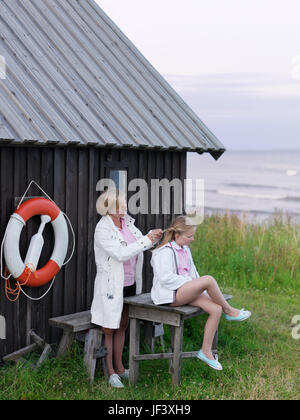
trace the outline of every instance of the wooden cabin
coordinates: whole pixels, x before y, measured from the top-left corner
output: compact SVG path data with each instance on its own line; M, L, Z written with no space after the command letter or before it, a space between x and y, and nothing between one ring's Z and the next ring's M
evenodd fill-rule
M36 181L69 217L75 231L76 245L73 257L67 266L60 271L50 292L41 300L31 302L31 315L28 319L28 300L22 293L16 302L9 302L5 295L5 281L0 279L0 312L2 331L0 335L0 357L25 346L28 323L42 337L51 343L58 341L58 332L49 328L48 318L88 309L91 305L96 268L94 260L93 241L94 229L99 218L94 207L98 196L97 183L102 178L114 178L119 170L126 183L135 178L142 178L150 185L151 179L186 179L186 152L209 153L216 159L225 151L224 147L199 118L117 27L93 0L0 0L0 54L6 63L5 76L0 79L0 236L2 241L8 221L31 180ZM165 227L174 215L171 207L171 214L140 214L135 216L137 225L145 234L152 228ZM23 257L37 225L34 217L22 231L20 249ZM50 226L44 233L45 243L41 260L41 267L49 258L54 243ZM148 251L145 256L144 275L144 291L150 291L152 276ZM41 296L47 289L47 285L39 288L23 288L32 297ZM42 195L35 185L27 192L31 196Z

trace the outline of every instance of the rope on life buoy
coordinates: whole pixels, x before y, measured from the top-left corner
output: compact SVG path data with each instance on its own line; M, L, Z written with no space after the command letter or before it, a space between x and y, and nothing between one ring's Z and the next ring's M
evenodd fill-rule
M20 283L16 281L16 287L14 288L11 287L10 280L9 281L10 276L5 279L5 293L6 297L10 302L14 302L18 300L19 298L20 293L22 289ZM31 275L31 270L29 264L26 264L25 271L26 269L27 275L26 279L23 285L27 285L26 284ZM6 265L5 270L5 275L10 274L8 269ZM14 296L14 298L11 298L10 295Z
M32 284L34 279L37 279L38 274L36 274L37 271L33 264L28 263L26 264L22 273L22 280L18 281L17 279L15 288L11 287L10 281L9 280L12 275L8 269L6 265L5 269L5 273L3 273L3 247L7 234L8 224L5 231L4 237L1 244L0 259L0 273L1 277L5 280L5 292L6 296L9 301L13 302L17 301L20 295L21 291L28 299L36 301L41 299L45 297L51 289L55 280L56 276L55 274L53 278L49 287L45 293L41 296L37 298L28 295L21 287L24 286L28 283L34 286L44 284ZM67 221L71 230L73 238L73 245L71 254L69 258L64 262L62 256L58 269L67 264L71 259L74 253L75 247L75 234L71 223L68 217L64 212L60 211L57 207L55 203L47 193L33 180L29 184L18 205L16 211L17 213L28 191L32 184L35 184L43 193L55 206L62 215ZM20 218L24 225L26 223ZM57 269L56 272L57 275Z

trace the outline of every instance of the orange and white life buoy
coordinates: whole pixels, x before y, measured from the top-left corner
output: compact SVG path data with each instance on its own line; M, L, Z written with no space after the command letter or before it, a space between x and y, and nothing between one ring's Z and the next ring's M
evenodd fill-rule
M34 287L42 286L51 280L59 271L63 264L66 257L68 246L68 227L64 215L56 204L52 201L45 198L32 198L23 203L11 216L7 228L4 244L4 256L8 269L13 277L18 281L20 285L24 285ZM45 266L37 270L36 268L24 263L20 255L19 246L20 236L23 228L28 220L35 215L46 215L51 223L54 231L55 241L53 252L49 260ZM40 253L35 260L38 261ZM34 248L34 243L32 247L30 243L30 248ZM43 227L47 221L42 223ZM39 252L41 252L41 245Z

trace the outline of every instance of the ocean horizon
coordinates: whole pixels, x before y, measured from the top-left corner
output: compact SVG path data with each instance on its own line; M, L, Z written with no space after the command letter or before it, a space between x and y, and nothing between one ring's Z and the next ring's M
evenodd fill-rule
M204 210L205 214L228 211L245 215L258 220L264 220L276 213L283 213L300 220L300 150L228 150L216 161L208 154L199 155L189 153L187 163L187 178L193 180L193 194L196 195L196 179L204 179Z

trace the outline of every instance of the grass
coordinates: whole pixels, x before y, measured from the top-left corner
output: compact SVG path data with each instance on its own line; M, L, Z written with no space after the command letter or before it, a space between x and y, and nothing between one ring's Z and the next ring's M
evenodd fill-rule
M288 227L277 219L266 226L252 226L227 215L224 219L214 216L206 219L199 229L192 249L200 272L215 275L223 291L234 296L232 304L237 307L245 306L253 312L251 319L241 324L229 323L221 319L219 334L219 358L223 366L223 372L216 372L197 359L186 359L182 361L181 383L180 387L173 387L168 370L168 360L141 361L138 386L127 385L123 390L116 390L108 387L101 369L97 370L96 377L93 385L89 384L83 363L83 346L79 343L75 343L70 352L62 358L50 358L35 372L26 365L18 364L5 364L0 370L0 399L23 399L30 400L45 399L156 400L231 399L300 399L300 341L292 338L291 321L295 314L300 314L299 299L299 260L295 260L299 252L299 235L297 230L292 224ZM200 347L206 317L202 316L185 322L183 351L195 350ZM169 331L165 326L165 340L167 348L169 338ZM128 362L128 348L124 353L124 361ZM38 357L32 353L30 360ZM161 350L157 342L157 351Z
M289 216L280 214L273 216L263 224L251 224L242 217L230 214L209 216L198 229L192 248L194 259L200 274L209 274L217 278L223 287L232 286L245 289L252 288L276 293L289 294L300 297L300 225L293 221Z

